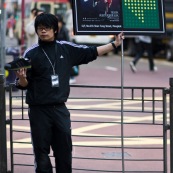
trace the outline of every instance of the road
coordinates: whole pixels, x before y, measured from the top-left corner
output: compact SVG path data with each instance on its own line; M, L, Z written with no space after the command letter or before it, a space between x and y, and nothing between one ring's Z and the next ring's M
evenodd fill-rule
M149 71L149 69L148 60L145 58L141 59L137 65L137 72L133 73L130 68L129 63L132 59L132 57L124 56L122 61L121 52L118 56L113 54L108 56L104 56L100 57L95 61L87 65L82 65L80 68L80 74L78 78L77 76L77 83L82 84L86 84L107 85L120 86L123 82L124 86L136 86L157 87L169 87L169 78L173 77L172 71L173 73L173 62L169 62L163 59L155 59L155 63L158 68L158 71L154 72ZM122 62L123 60L124 64L122 66Z

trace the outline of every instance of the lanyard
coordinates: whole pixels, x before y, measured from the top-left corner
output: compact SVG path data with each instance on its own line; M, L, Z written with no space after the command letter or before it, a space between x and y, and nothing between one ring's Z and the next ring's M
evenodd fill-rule
M52 63L50 59L45 51L41 46L41 48L46 57L50 63L53 70L53 75L56 75L55 70L56 61L57 53L57 45L55 43L55 59L54 66Z
M44 49L42 47L42 50L46 57L50 63L53 70L53 74L55 75L55 62L54 65L52 63L50 59Z

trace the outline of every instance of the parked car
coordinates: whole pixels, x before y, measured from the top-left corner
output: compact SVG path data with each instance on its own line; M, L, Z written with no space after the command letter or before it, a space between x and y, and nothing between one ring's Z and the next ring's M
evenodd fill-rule
M110 36L106 35L72 35L71 38L72 42L79 44L94 45L101 45L109 43L112 41L113 41L114 37L115 36L109 35Z

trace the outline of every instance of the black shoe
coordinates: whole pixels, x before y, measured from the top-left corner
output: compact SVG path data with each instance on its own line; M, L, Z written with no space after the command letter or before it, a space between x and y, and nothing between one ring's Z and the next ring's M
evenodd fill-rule
M152 69L149 70L151 71L158 71L158 69L155 65Z
M27 60L23 58L19 58L19 59L13 61L9 63L5 64L4 69L7 70L18 70L22 68L31 68L31 63Z

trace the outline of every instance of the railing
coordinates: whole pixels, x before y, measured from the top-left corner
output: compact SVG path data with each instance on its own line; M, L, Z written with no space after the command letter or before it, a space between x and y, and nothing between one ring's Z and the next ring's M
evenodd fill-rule
M73 173L102 172L107 172L111 173L115 172L120 173L128 173L132 172L143 173L167 173L168 154L167 147L167 131L168 127L167 106L167 96L168 90L161 87L124 87L124 91L123 110L121 110L121 87L101 86L91 86L75 85L71 87L71 93L67 105L71 113L73 148ZM11 173L28 173L33 172L34 167L33 162L34 159L31 145L29 124L27 112L27 106L25 103L25 96L24 92L9 92L9 115L8 115L11 122L10 131L11 168Z
M173 173L173 100L173 78L170 78L170 89L157 87L153 88L135 87L124 87L124 96L123 125L121 121L122 110L120 105L121 101L121 87L93 86L72 86L70 98L67 104L71 112L73 133L73 173L98 172L109 172L128 173L132 172L161 173ZM30 132L27 114L27 106L24 102L25 96L24 92L12 92L12 89L8 89L9 93L9 109L6 110L5 91L5 80L3 75L0 75L0 173L7 173L7 165L6 124L10 124L10 148L11 157L10 160L10 173L21 173L29 171L30 173L33 168L33 154L30 140L18 140L18 136L26 137L30 138ZM16 127L18 123L22 123L24 130ZM170 139L167 138L167 130L170 129ZM19 151L21 147L29 149ZM79 88L80 90L80 98L79 95ZM16 111L21 112L16 114ZM168 148L170 141L170 148ZM123 166L125 169L121 170ZM166 112L169 111L170 115Z
M7 171L7 154L6 137L6 119L5 106L6 108L5 103L5 79L3 75L1 73L0 76L0 173L6 173Z

